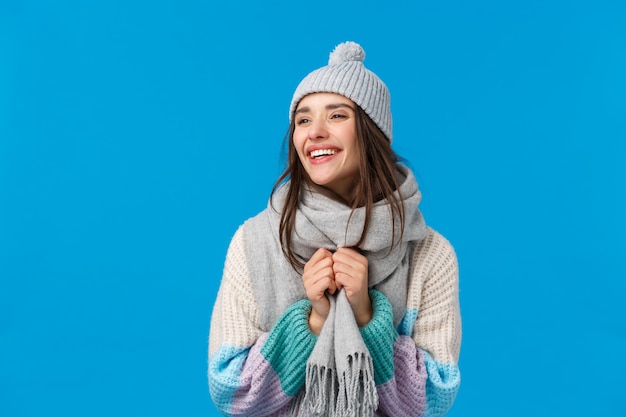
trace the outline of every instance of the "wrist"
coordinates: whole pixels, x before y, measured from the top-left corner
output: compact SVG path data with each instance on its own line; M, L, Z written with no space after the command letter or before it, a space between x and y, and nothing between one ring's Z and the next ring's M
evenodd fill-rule
M355 319L359 327L363 327L371 321L373 317L373 309L372 305L371 300L368 293L367 300L364 304L364 308L357 312L354 312Z
M325 322L325 318L321 316L313 309L312 308L308 321L309 327L311 330L315 335L319 335L323 326Z

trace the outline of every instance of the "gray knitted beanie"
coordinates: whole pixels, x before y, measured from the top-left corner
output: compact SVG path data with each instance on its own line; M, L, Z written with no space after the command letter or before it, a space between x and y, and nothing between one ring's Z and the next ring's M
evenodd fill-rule
M354 42L345 42L336 46L330 54L328 65L315 70L307 75L300 83L296 89L292 99L289 116L291 121L299 101L308 94L319 92L328 92L340 94L350 99L365 111L391 142L392 136L392 120L390 106L390 96L387 87L377 75L364 67L365 52L360 45Z

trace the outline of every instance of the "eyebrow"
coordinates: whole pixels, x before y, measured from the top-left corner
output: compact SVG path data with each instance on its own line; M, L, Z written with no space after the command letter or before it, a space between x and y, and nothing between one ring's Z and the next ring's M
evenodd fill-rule
M334 110L340 108L347 108L353 111L355 111L355 109L351 106L347 104L343 103L335 103L333 104L329 104L325 106L326 111L327 110ZM303 107L297 110L296 110L294 114L305 113L310 111L310 107Z

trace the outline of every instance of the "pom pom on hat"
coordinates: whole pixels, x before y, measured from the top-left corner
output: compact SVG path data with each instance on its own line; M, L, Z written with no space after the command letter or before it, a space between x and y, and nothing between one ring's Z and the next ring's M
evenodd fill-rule
M299 84L292 98L289 115L290 122L292 121L294 113L300 100L306 95L318 92L327 92L340 94L350 99L362 109L391 141L392 137L392 121L390 107L390 95L386 86L378 76L364 66L365 53L362 47L357 43L349 41L337 45L329 56L328 65L317 69L307 75Z
M363 62L365 58L365 53L361 46L357 43L348 41L337 45L335 49L331 52L329 58L328 65L336 65L352 61L358 61Z

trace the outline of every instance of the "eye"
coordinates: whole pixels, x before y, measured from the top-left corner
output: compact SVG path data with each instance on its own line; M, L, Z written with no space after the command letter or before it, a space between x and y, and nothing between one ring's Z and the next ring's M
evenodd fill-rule
M330 118L333 119L345 119L349 117L345 114L341 113L333 113Z
M305 117L300 117L302 118L297 118L295 124L299 126L310 122L310 119L309 119Z

